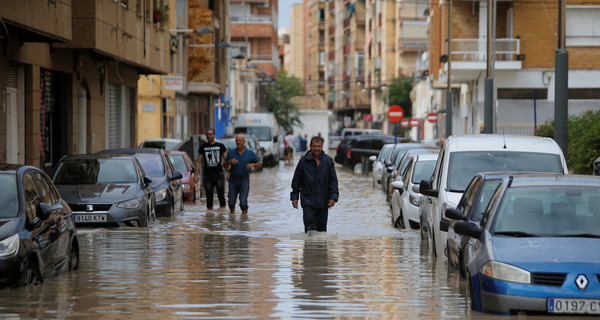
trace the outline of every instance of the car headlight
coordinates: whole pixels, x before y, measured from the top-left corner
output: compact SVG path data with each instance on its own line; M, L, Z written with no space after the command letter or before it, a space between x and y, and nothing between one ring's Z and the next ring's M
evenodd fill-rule
M14 256L18 252L19 244L20 239L18 234L16 234L12 236L1 241L0 242L0 258L6 258Z
M496 261L489 261L481 267L479 271L482 274L494 279L513 282L523 283L530 284L530 273L527 271L517 267L504 263Z
M419 207L421 202L421 197L419 196L413 196L411 193L409 196L409 202L413 205L417 207Z
M130 200L117 203L117 207L129 209L136 209L140 208L140 204L139 200L136 199L132 199L134 200Z
M165 189L161 189L161 190L155 193L156 202L157 201L161 201L165 199L167 194L167 190Z
M182 184L183 189L191 189L191 185L189 184Z

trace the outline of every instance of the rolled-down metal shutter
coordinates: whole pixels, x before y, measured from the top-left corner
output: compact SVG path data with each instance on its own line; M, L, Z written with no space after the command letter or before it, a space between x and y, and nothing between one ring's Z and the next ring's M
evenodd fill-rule
M120 147L119 146L119 92L120 86L118 85L109 83L107 87L106 98L106 147L107 149Z

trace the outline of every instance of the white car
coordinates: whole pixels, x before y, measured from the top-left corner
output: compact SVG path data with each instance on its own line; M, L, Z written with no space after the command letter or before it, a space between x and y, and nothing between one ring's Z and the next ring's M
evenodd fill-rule
M401 180L394 181L391 185L394 190L391 201L392 213L392 223L396 228L400 227L402 228L409 227L412 229L418 229L420 224L419 213L419 208L421 201L421 195L418 191L419 185L421 180L427 180L431 178L437 160L438 154L434 152L428 153L416 154L411 156L407 159L408 164Z
M431 254L435 256L446 255L447 233L449 221L445 216L446 209L456 207L465 189L475 174L479 172L496 171L568 173L567 164L561 149L553 139L540 137L496 134L478 134L472 135L449 136L440 152L431 180L423 180L420 184L420 193L423 195L419 212L421 224L421 235L423 240L427 242Z
M383 170L386 170L386 164L388 159L391 152L394 148L395 144L385 144L380 151L379 156L370 156L369 159L373 164L373 187L377 186L377 184L381 184L381 180L383 172Z

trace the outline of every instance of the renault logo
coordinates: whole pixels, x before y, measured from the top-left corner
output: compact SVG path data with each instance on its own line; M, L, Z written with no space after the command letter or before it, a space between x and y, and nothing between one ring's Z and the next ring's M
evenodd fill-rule
M582 290L586 288L589 282L587 278L583 274L579 274L581 275L578 275L575 281L576 284L578 288Z
M89 212L93 212L93 205L88 205L90 204L86 205L86 211Z

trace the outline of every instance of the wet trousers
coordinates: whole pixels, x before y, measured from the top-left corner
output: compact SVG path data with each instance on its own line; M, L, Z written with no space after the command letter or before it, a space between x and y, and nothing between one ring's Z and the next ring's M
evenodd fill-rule
M203 180L203 184L205 189L206 195L206 202L207 208L211 209L213 206L213 202L214 190L216 186L218 200L221 207L224 207L226 204L224 193L224 173L217 173L219 174L208 175L204 176Z
M241 210L248 210L248 202L247 202L249 191L249 176L247 175L243 177L239 177L230 176L229 180L228 203L230 209L235 208L236 201L239 196Z
M309 231L309 230L313 230L325 232L327 231L328 208L317 208L303 207L303 218L305 229L305 233Z

